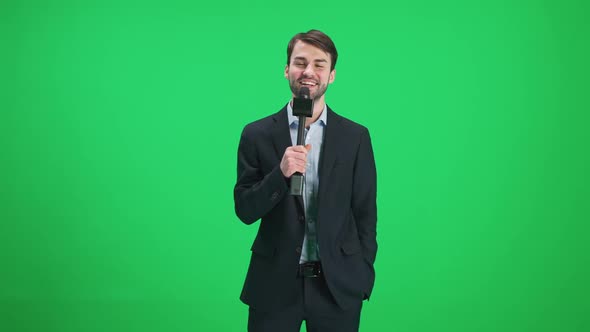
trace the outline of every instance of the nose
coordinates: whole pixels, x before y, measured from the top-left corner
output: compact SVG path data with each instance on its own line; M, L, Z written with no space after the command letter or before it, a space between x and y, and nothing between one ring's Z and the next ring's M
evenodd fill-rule
M305 77L306 76L309 77L313 77L314 73L313 67L313 63L309 63L303 73Z

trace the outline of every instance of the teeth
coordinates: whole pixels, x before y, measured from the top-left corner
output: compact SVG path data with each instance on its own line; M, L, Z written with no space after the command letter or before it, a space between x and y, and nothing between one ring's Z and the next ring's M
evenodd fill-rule
M305 81L301 82L301 84L306 85L314 85L316 84L312 82L308 82Z

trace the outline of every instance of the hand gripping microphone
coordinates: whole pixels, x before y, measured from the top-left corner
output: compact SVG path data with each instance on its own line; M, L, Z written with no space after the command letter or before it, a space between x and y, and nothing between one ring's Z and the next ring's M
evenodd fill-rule
M308 87L302 87L299 91L299 95L293 99L292 109L293 111L293 116L298 116L299 120L297 138L297 145L305 145L305 127L306 117L312 117L313 113L313 101L310 97L310 92ZM304 174L297 172L291 176L291 182L290 193L291 195L302 196L304 187Z

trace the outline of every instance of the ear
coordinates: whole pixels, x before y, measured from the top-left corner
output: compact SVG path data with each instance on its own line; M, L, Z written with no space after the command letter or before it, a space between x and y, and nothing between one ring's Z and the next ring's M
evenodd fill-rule
M328 84L329 82L329 84L333 83L333 82L335 79L336 74L336 70L334 70L336 69L332 70L329 76Z
M289 67L288 63L285 67L284 73L284 77L287 79L288 79Z

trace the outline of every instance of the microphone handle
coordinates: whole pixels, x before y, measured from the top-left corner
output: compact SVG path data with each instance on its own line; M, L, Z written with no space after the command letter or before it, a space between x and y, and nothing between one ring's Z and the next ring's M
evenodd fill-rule
M300 115L299 118L298 132L297 139L297 145L304 145L305 143L305 126L306 116L302 115Z
M304 188L304 174L299 172L295 172L291 177L291 181L290 194L296 196L302 196ZM300 114L299 119L297 139L297 145L305 145L305 126L306 116Z

